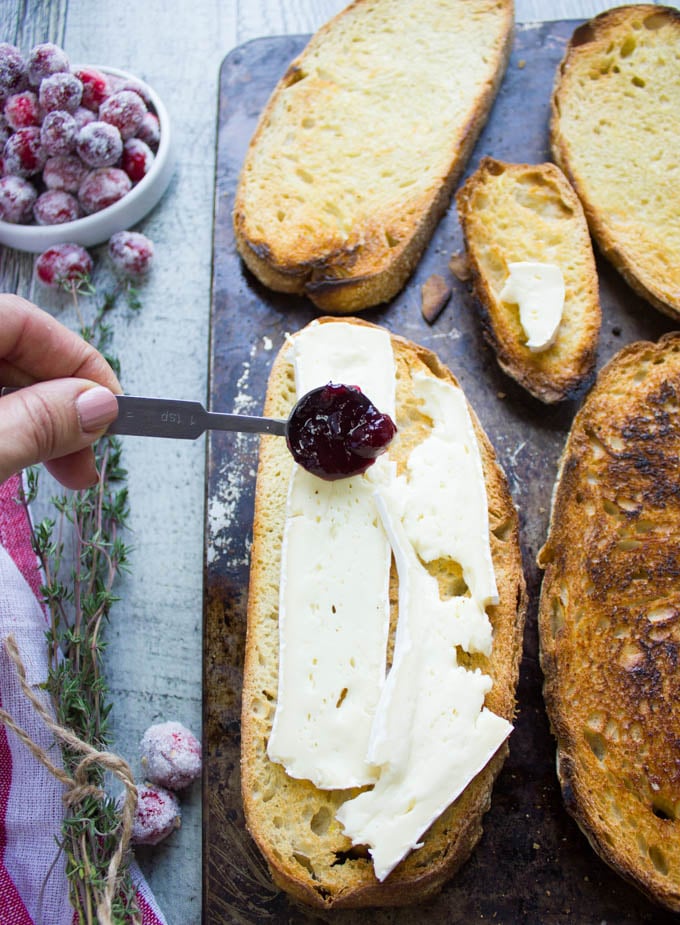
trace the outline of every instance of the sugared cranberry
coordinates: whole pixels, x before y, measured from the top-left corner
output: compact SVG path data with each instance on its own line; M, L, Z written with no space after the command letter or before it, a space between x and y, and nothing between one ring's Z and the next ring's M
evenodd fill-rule
M99 107L109 95L111 91L109 81L107 76L96 68L90 67L84 67L74 71L75 76L79 79L83 87L82 96L82 106L98 114Z
M77 109L81 102L83 88L81 82L71 73L60 72L43 79L39 86L39 99L40 105L44 111L61 110L73 112Z
M109 242L108 249L109 255L116 269L124 275L132 277L142 276L150 272L154 254L154 244L148 237L138 232L122 231L113 235Z
M27 180L18 176L9 175L0 178L0 220L12 223L21 223L27 221L31 218L33 205L37 197L37 192L34 186Z
M14 130L40 124L41 115L37 96L33 91L27 90L19 93L10 95L5 102L4 115L10 128Z
M202 764L202 753L201 744L187 727L178 722L170 721L152 725L145 732L141 742L141 763L149 780L153 783L174 791L184 789L200 776Z
M28 82L33 86L39 86L42 80L56 73L67 72L71 69L69 59L64 50L55 44L47 42L36 45L30 52L27 59Z
M160 123L156 114L150 111L147 111L137 131L136 136L150 147L152 151L156 152L160 141Z
M10 95L23 89L27 83L27 65L19 49L10 43L2 42L0 46L0 100L4 100Z
M111 124L101 121L94 121L84 126L78 133L76 137L76 151L83 161L91 167L108 167L116 163L122 155L123 143L119 130Z
M137 806L133 824L131 840L134 844L143 845L156 845L181 826L181 812L179 802L173 793L160 786L143 785L138 787Z
M289 419L287 435L288 446L296 462L312 473L326 480L333 480L364 472L387 447L396 433L396 426L389 416L380 412L357 387L330 383L306 394L297 402Z
M3 155L5 172L9 174L26 177L33 176L42 170L47 156L41 142L40 128L36 126L28 126L15 132L10 136L5 144Z
M99 115L100 120L110 123L119 129L121 137L125 140L134 136L143 119L146 109L146 105L139 94L131 90L121 90L110 95L100 106Z
M137 137L133 137L125 141L123 147L123 151L121 164L122 168L128 175L133 183L139 182L149 172L154 160L154 155L148 145Z
M44 285L55 288L80 282L91 274L93 266L93 262L89 254L82 246L72 243L65 243L55 245L40 254L36 261L35 268L36 276Z
M98 120L96 114L90 110L80 105L73 114L77 127L78 131L86 125Z
M38 225L54 225L72 221L81 217L82 213L79 203L75 196L65 191L52 189L41 194L37 199L33 207L33 213Z
M41 125L41 140L46 153L51 156L68 154L74 148L77 129L75 118L68 112L64 110L55 110L46 114Z
M123 198L131 190L131 181L123 170L113 167L95 169L85 177L78 191L78 197L85 212L89 214L105 208Z
M48 158L45 164L42 175L43 181L48 189L59 189L69 192L76 193L90 169L75 155L58 155Z

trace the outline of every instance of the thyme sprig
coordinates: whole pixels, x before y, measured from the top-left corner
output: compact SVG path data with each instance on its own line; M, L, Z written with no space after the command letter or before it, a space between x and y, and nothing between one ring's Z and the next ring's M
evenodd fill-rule
M44 582L42 591L50 619L47 639L49 666L46 688L52 699L57 723L98 753L106 753L110 745L108 721L111 708L101 662L105 648L103 631L118 597L115 590L117 578L128 567L129 547L123 539L129 512L125 470L118 438L105 434L94 447L99 479L95 486L83 491L64 491L50 499L51 514L32 526L33 545L43 570ZM83 780L83 750L62 742L62 755L65 773L79 782L63 822L60 845L65 855L70 897L80 925L100 923L103 900L110 925L126 925L141 921L129 868L129 853L126 849L117 869L115 890L111 890L112 861L121 847L121 811L115 799L105 793L106 762L88 761ZM141 308L137 292L127 285L101 297L88 324L82 318L78 296L97 296L88 277L69 283L80 323L80 334L106 357L118 375L119 363L111 353L112 330L108 319L122 292L130 309ZM35 501L39 488L39 469L27 471L23 502L28 507Z

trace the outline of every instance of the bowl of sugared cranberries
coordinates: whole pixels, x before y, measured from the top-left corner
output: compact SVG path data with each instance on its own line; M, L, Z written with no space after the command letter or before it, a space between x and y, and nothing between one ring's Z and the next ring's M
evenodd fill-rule
M151 86L129 73L109 66L71 65L63 49L51 43L38 44L25 56L9 43L0 43L0 244L36 254L63 242L89 247L107 242L115 233L132 228L158 203L170 181L174 167L170 121L165 105Z

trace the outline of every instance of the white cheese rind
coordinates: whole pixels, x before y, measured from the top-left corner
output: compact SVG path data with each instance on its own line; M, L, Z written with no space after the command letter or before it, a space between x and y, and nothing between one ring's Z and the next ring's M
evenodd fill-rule
M389 576L391 550L376 510L371 483L362 476L328 483L295 465L289 488L283 543L279 608L279 681L276 712L268 745L269 759L282 763L291 776L311 780L317 787L331 789L358 786L375 780L375 770L366 758L373 716L384 682L389 619ZM293 339L297 395L330 381L358 385L380 409L393 413L395 384L394 359L388 332L338 323L310 326ZM383 456L371 468L389 465Z
M565 297L565 284L561 269L557 265L530 261L508 263L509 276L499 296L502 301L517 304L519 308L521 325L527 338L525 345L533 352L539 352L547 349L554 343L563 313Z

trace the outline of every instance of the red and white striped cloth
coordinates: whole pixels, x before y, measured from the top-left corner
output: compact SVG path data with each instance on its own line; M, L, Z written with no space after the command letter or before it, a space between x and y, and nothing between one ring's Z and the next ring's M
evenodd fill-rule
M56 842L64 813L63 786L31 753L10 729L0 722L0 925L74 925L76 917L69 901L63 853L59 852ZM40 747L46 751L55 765L60 765L60 750L53 737L22 692L15 668L3 646L8 635L14 635L31 686L38 685L46 679L48 667L46 638L47 618L40 601L40 575L31 544L30 526L23 506L17 502L21 482L16 475L0 485L0 704ZM165 920L137 866L132 864L143 925L165 925Z

